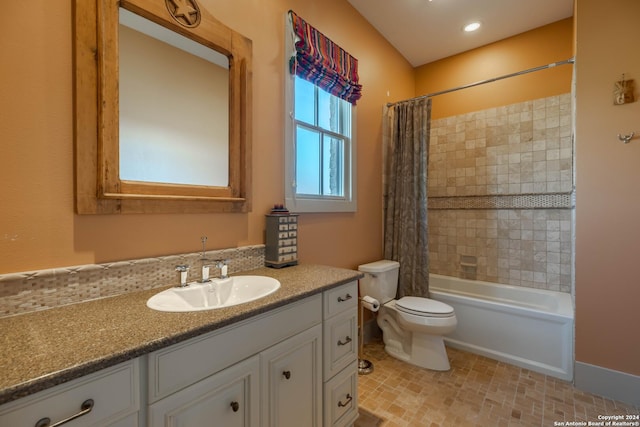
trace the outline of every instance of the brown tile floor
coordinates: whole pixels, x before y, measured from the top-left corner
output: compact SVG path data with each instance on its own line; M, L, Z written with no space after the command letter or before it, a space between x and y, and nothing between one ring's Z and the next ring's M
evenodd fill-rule
M448 352L452 368L449 372L429 371L400 361L386 354L380 341L364 346L364 358L374 363L374 373L359 376L359 406L385 419L380 427L421 427L480 426L484 427L505 426L559 426L563 422L577 422L569 425L583 425L598 421L598 415L613 415L640 414L638 408L580 391L567 382L481 356L450 348Z

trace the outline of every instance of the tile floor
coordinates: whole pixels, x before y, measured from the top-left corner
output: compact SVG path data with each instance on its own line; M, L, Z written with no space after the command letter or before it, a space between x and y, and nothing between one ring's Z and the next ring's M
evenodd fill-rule
M364 346L364 358L374 363L374 373L359 376L359 406L385 419L380 427L424 427L477 426L487 427L508 426L545 426L582 425L598 421L598 415L640 415L638 408L577 390L570 383L511 365L449 347L448 352L452 368L449 372L435 372L416 367L393 358L385 353L381 342L377 341Z

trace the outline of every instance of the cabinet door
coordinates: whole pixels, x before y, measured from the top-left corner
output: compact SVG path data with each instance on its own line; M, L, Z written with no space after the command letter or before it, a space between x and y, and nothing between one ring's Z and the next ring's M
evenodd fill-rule
M153 427L180 427L203 426L238 427L259 426L259 370L260 366L259 357L257 355L205 379L150 406L149 417L149 425Z
M320 427L322 419L322 356L321 339L322 325L317 325L268 349L261 353L262 375L262 401L263 427Z

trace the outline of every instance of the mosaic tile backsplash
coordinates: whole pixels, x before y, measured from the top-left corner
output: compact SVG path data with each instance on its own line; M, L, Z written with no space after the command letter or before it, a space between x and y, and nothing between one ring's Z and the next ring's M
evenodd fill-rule
M571 94L554 96L432 121L428 173L429 208L428 212L430 271L438 274L570 293L572 281L572 210L575 205L573 189L573 158Z
M175 271L175 265L186 264L190 266L188 280L192 281L200 279L202 263L202 252L173 255L100 264L94 264L0 275L0 317L46 309L64 305L136 291L166 286L179 283L179 273ZM229 274L264 267L264 244L230 249L207 251L205 256L209 260L223 259L227 261ZM217 269L211 268L211 278L218 275Z

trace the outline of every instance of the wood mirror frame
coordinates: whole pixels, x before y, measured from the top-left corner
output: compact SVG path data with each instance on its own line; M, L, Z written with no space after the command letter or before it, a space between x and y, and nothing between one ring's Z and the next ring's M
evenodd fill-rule
M168 10L174 4L173 0L74 0L74 80L75 182L76 212L81 214L166 213L247 212L251 210L251 113L252 41L223 24L197 5L196 0L185 0L195 12L189 16ZM120 6L128 10L219 52L229 58L229 184L225 187L122 181L119 176L119 155L118 30Z

